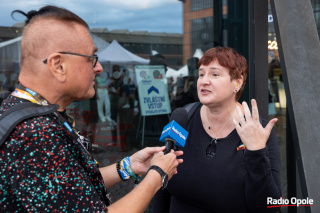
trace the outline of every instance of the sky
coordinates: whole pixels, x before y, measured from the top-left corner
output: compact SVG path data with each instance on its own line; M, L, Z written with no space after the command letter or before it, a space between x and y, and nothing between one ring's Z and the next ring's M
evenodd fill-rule
M11 12L18 9L23 11L26 13L31 10L39 10L40 8L49 4L65 8L75 13L87 22L90 28L106 28L110 31L116 29L127 29L131 32L136 31L163 32L170 33L182 33L183 29L182 23L183 21L183 2L176 0L0 0L0 26L4 26L9 27L16 23L25 21L25 17L18 14L14 15L15 21L11 16Z

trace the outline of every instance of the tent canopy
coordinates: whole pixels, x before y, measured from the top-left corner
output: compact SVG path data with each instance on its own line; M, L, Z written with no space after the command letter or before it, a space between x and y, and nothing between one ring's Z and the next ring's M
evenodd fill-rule
M178 77L179 75L179 73L177 72L178 71L169 67L167 67L166 77L168 78L171 77Z
M130 52L124 48L115 40L113 40L111 44L108 47L101 51L97 53L99 60L100 63L119 64L149 64L149 60L145 59L134 54Z
M175 72L174 76L180 77L184 77L189 76L189 70L187 65L184 65L184 66L179 69L179 70ZM201 59L203 55L203 51L202 53L201 49L196 49L196 51L194 53L193 57L197 57L197 58Z
M198 49L195 50L193 57L198 57L196 58L201 59L203 55L203 54L202 50L198 48Z
M111 44L109 43L97 36L92 33L90 33L90 34L95 45L98 49L98 53L99 52L103 50L109 46Z
M22 39L22 37L21 36L7 41L5 41L0 43L0 73L5 72L11 72L13 71L17 73L19 72L20 51L21 37Z
M184 65L184 66L180 68L177 72L179 73L178 76L181 77L185 77L189 75L189 70L187 65Z

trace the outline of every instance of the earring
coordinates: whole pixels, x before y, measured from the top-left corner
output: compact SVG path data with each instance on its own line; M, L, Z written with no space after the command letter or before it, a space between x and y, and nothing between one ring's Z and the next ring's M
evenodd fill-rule
M236 92L239 90L235 89L235 93Z

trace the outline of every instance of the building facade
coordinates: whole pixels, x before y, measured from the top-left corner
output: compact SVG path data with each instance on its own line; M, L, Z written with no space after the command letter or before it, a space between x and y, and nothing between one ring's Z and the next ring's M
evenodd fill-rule
M153 51L154 51L164 56L169 67L175 69L179 69L182 65L182 48L183 44L182 35L177 33L154 33L146 31L134 31L130 32L127 30L113 30L109 32L107 29L91 29L91 32L106 41L110 43L114 40L116 40L126 49L131 52L144 58L149 59Z

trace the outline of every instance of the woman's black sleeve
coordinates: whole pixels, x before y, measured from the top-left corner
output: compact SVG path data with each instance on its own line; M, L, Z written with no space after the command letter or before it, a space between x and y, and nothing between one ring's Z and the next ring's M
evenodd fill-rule
M160 189L155 195L153 199L153 206L152 204L153 213L169 213L170 209L170 205L171 197L170 193L165 189L164 190Z
M280 173L281 167L280 156L280 152L275 130L274 128L273 128L269 137L266 148L256 151L252 151L246 150L244 158L247 174L245 185L245 193L246 201L248 208L251 212L257 212L261 213L268 212L275 212L279 209L275 208L267 208L267 201L268 197L274 199L279 199L281 196L281 186Z

